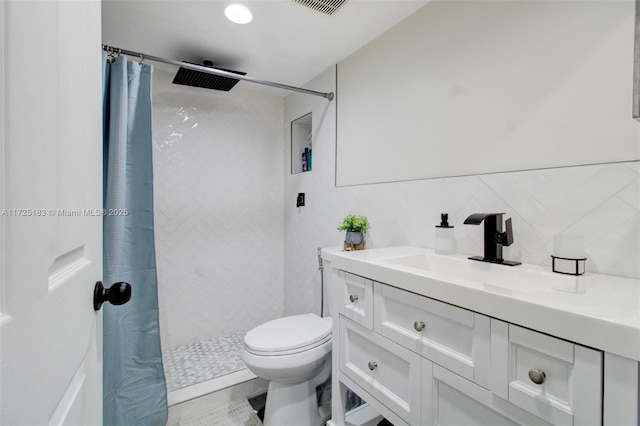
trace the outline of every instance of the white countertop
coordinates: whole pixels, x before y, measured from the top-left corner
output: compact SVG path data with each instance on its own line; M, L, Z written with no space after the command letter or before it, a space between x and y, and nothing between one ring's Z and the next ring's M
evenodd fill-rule
M515 282L511 288L499 287L471 279L453 279L445 274L410 266L391 263L384 260L397 257L426 254L436 256L433 250L416 247L404 246L346 252L339 248L323 248L323 257L330 261L334 269L342 270L496 318L581 344L635 360L640 362L640 280L600 274L587 273L579 277L571 277L551 272L550 268L537 265L525 264L514 267L495 265L500 268L514 268L512 272L531 271L545 279L568 284L540 291L519 291ZM470 262L467 255L456 254L446 256Z

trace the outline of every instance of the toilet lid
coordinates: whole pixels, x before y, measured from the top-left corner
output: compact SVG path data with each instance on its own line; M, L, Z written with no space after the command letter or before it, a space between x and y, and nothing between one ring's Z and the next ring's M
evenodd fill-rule
M321 318L314 314L303 314L276 319L263 324L249 331L245 336L245 345L251 350L267 352L277 352L300 348L321 341L331 334L332 326L331 318L327 317Z

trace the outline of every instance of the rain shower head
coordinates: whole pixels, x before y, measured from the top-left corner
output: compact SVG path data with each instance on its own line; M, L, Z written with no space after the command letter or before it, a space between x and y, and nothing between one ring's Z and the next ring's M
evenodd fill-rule
M236 85L239 80L231 78L180 67L173 81L173 84L177 84L195 87L205 88L217 90L228 91L232 89ZM246 75L247 73L215 67L213 67L213 61L206 60L203 64L197 64L184 61L186 63L194 65L198 65L242 75Z

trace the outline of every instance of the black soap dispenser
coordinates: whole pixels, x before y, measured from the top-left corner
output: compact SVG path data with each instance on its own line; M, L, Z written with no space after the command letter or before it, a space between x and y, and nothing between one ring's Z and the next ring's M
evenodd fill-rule
M447 213L441 213L441 224L436 225L435 240L435 252L441 254L454 254L456 251L456 243L454 226L449 225Z

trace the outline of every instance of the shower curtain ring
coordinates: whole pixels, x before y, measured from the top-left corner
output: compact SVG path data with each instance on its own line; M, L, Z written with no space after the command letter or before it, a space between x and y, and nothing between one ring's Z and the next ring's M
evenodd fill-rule
M144 63L144 58L142 54L142 53L139 55L140 59L139 65L143 65Z
M109 63L113 63L115 59L115 55L114 48L111 46L105 46L105 49L107 53Z

